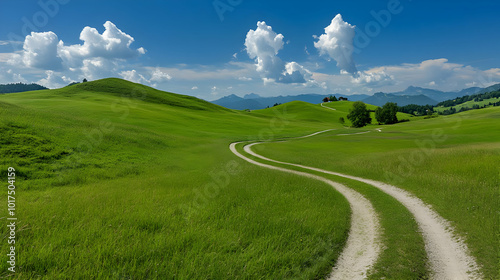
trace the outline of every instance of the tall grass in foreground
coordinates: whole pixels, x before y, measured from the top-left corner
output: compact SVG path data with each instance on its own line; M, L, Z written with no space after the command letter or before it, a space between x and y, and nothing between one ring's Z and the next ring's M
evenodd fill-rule
M350 213L348 203L327 185L320 185L297 176L278 176L273 172L249 167L243 169L244 175L234 178L221 194L187 216L179 205L193 201L191 186L204 184L204 180L197 179L195 174L183 173L178 176L155 176L152 172L141 178L114 180L99 184L54 188L47 190L21 193L18 207L20 211L18 238L18 278L27 279L40 277L44 279L105 279L117 277L135 279L196 279L301 278L308 279L321 277L329 272L347 237ZM6 266L2 263L2 271L6 271ZM6 249L4 241L1 249Z

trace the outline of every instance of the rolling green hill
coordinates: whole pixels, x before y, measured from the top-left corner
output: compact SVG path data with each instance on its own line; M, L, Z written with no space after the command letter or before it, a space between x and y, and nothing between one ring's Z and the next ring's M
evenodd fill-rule
M54 90L46 90L0 96L0 170L6 170L10 165L16 169L18 219L18 277L25 280L38 276L44 279L77 278L96 279L123 278L145 279L186 278L272 278L321 277L329 272L347 237L349 225L349 207L345 199L326 185L320 186L305 179L285 176L250 166L236 160L228 149L230 142L297 136L319 130L332 123L322 120L313 122L281 116L278 109L269 115L228 110L198 99L159 91L117 79L107 79ZM2 241L0 249L6 252L8 244ZM5 261L1 266L3 277L7 270ZM7 228L3 227L1 233L7 235Z
M461 114L428 120L413 117L411 122L388 126L371 125L360 130L343 128L338 119L347 115L352 102L334 102L327 104L336 110L301 102L292 102L271 108L249 112L230 110L192 97L164 92L118 79L106 79L57 89L0 95L0 170L15 167L18 217L17 244L19 279L255 279L321 279L328 274L338 258L349 233L350 209L347 200L329 186L297 176L262 169L239 160L227 148L234 141L261 141L300 136L326 129L338 129L337 133L365 131L383 127L383 133L354 137L355 142L320 137L303 143L305 151L289 153L291 159L327 161L334 156L335 164L324 164L333 169L376 177L379 171L392 164L390 159L414 150L415 139L426 139L430 129L450 126L460 120ZM409 177L403 186L418 193L425 191L425 199L471 236L475 252L482 252L485 243L478 240L490 238L493 220L490 170L482 165L489 162L498 137L490 128L499 118L497 107L472 113L463 120L463 125L449 133L450 140L440 146L431 158L415 170L425 170L424 188L419 191L416 183L421 177ZM288 153L289 144L265 144L261 153ZM489 250L481 262L492 276ZM478 174L485 177L473 185L481 189L474 193L469 184L476 182ZM0 276L7 277L7 264L2 262ZM475 159L462 167L461 162L468 155ZM453 156L464 147L467 153L457 159ZM485 222L475 227L473 217L480 217ZM476 211L461 222L455 219L457 215L468 215ZM10 245L2 241L0 249L5 253ZM438 198L445 195L452 196L441 203ZM439 187L433 188L428 180L435 180ZM316 154L335 148L335 153ZM8 229L4 226L0 233L6 236ZM458 203L446 210L452 200ZM412 118L401 113L397 118ZM453 194L455 182L460 188ZM460 206L473 210L455 210Z

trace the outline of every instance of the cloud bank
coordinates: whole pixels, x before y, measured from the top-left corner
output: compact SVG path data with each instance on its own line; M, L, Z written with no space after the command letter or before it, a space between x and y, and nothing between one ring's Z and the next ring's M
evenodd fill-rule
M248 30L244 43L245 49L251 61L240 61L237 55L224 65L171 65L167 67L153 67L143 65L139 59L145 56L146 49L134 47L134 38L121 30L110 21L105 22L103 33L92 27L84 27L80 34L80 44L68 45L53 32L33 32L22 41L23 50L17 53L0 53L0 83L21 82L36 82L51 88L62 87L73 81L80 81L84 78L91 80L108 77L121 77L128 80L180 93L196 91L203 98L232 94L244 95L253 92L264 95L295 94L305 93L305 87L315 88L312 92L328 94L333 93L345 94L400 91L411 85L449 91L475 86L485 87L500 82L500 68L484 70L465 65L450 62L444 58L426 60L418 63L387 65L358 70L352 57L354 30L354 26L344 21L341 15L337 15L325 29L325 33L315 39L313 43L319 54L335 61L341 74L322 73L323 62L316 62L314 54L308 53L306 62L284 61L279 57L286 44L284 35L276 33L266 22L257 22L257 28Z
M101 34L95 28L85 27L80 34L81 44L67 45L53 32L33 32L25 38L22 51L12 55L8 62L13 67L22 68L34 72L45 73L46 77L38 82L49 87L58 87L69 81L74 81L70 76L80 80L84 78L93 79L115 76L128 66L126 60L137 58L146 53L145 49L141 47L136 49L131 47L134 38L122 31L112 22L108 21L104 23L105 31ZM163 81L169 80L169 74L153 72L150 79L146 79L150 84ZM138 78L131 74L124 76Z

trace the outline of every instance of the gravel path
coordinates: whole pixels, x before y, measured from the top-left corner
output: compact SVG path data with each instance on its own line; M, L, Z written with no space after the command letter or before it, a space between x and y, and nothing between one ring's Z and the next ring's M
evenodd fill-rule
M251 147L261 143L255 143L244 146L245 152L261 159L271 162L298 167L305 169L338 176L362 182L373 186L392 196L405 206L413 215L423 235L432 273L431 279L445 280L448 279L481 279L481 275L477 264L474 259L468 253L468 249L465 243L454 235L453 230L449 222L440 216L428 205L418 198L406 191L385 183L363 178L339 173L312 167L273 160L257 154L251 150ZM334 279L348 279L340 277Z
M329 107L322 105L325 103L321 103L321 107L333 110L337 110L334 108Z
M230 144L230 150L237 156L250 163L263 167L290 173L318 180L328 184L345 196L349 203L352 211L350 232L345 246L329 278L330 279L365 279L368 271L375 263L381 250L380 241L380 229L378 217L371 203L359 193L341 184L332 181L320 176L261 163L246 157L238 152L235 147L241 142ZM321 132L306 136L307 137L321 133Z

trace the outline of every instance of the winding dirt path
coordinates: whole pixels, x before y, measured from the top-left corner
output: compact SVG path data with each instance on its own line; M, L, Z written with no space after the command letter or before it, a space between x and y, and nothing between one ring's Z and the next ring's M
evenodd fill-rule
M239 153L236 149L236 145L242 142L240 142L230 144L230 150L237 156L250 163L263 167L290 173L318 180L328 184L345 196L351 207L352 214L351 219L351 226L346 244L339 258L335 267L333 268L329 279L365 279L368 271L375 263L381 250L380 241L380 229L378 217L371 203L359 193L341 184L334 182L323 177L307 173L274 166L255 161ZM321 132L313 134L314 135L321 133ZM309 134L307 137L313 136Z
M432 279L442 280L475 279L481 279L481 275L479 271L479 267L474 259L468 253L468 249L465 243L454 235L453 229L449 222L440 216L428 205L418 198L406 191L385 183L377 181L330 171L312 167L269 159L256 153L251 150L252 146L262 143L254 143L245 146L244 151L251 155L267 161L301 168L342 177L362 182L373 186L392 196L407 208L413 215L418 224L425 241L425 248L429 259ZM335 277L335 279L348 279L346 278L339 278ZM253 161L259 165L260 163Z
M322 105L325 103L321 103L321 107L326 108L331 110L335 110L337 109L329 107Z

